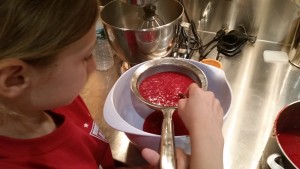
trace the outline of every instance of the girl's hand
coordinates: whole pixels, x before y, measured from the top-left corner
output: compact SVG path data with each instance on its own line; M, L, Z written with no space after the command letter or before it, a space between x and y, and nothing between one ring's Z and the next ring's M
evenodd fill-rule
M191 147L191 156L190 169L203 169L210 168L219 169L223 168L223 151L224 141L222 133L223 117L223 110L218 99L215 98L214 93L209 91L205 91L200 88L195 84L191 84L188 89L187 98L180 99L178 106L178 112L184 123L189 131L190 135Z
M156 151L146 148L142 150L142 155L147 162L150 164L147 166L142 167L142 168L147 169L159 169L160 161L160 156ZM179 148L176 148L176 155L177 165L177 169L188 169L189 161L189 155L185 154L183 150Z

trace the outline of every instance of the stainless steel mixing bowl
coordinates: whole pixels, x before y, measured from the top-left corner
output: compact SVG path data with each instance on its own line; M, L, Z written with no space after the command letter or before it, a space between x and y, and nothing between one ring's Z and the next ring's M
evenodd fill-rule
M143 8L116 0L105 5L102 10L100 16L102 21L110 43L118 56L124 61L132 65L140 63L144 61L160 58L167 56L171 51L173 47L173 42L175 34L176 25L181 23L184 10L182 5L176 0L160 0L154 3L156 7L156 14L163 20L164 24L157 27L145 29L138 29L139 25L144 21L144 13ZM141 33L147 38L142 39L138 38ZM159 36L151 36L153 35L157 35L159 32Z

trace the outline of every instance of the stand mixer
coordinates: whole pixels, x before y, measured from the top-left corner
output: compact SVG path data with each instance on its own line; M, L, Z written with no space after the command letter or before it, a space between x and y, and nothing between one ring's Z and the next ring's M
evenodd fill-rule
M130 67L145 61L165 57L171 53L174 46L174 41L176 26L181 22L184 11L183 6L176 0L115 0L106 4L101 11L100 17L103 23L109 41L117 56L122 60L124 64Z

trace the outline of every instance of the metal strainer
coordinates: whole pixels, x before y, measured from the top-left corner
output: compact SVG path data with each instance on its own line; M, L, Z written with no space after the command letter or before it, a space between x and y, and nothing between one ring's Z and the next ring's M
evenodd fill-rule
M139 87L143 80L148 77L155 74L163 72L172 72L179 73L185 75L190 78L196 83L204 90L208 89L207 88L207 79L205 75L201 69L191 63L187 62L182 59L168 58L164 58L158 59L148 61L139 67L133 74L131 81L131 89L137 98L152 108L156 110L161 110L164 116L162 126L161 139L160 156L161 154L160 163L160 167L163 169L169 169L176 168L175 148L174 139L174 135L172 117L173 112L177 109L177 106L164 106L153 103L149 101L142 97L139 91Z

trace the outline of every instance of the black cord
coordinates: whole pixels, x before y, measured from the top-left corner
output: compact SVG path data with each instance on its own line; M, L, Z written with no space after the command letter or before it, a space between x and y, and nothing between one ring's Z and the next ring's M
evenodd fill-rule
M182 5L184 10L184 14L188 23L190 24L188 29L191 31L193 36L190 35L190 32L186 32L186 29L180 23L176 28L176 37L175 42L176 44L174 49L175 55L172 56L187 56L185 57L189 59L193 56L196 51L198 51L199 55L199 61L207 57L214 48L218 47L218 52L217 59L221 58L220 57L220 52L224 54L222 51L219 51L219 43L226 34L225 28L223 28L216 32L216 34L214 38L204 45L203 42L199 35L194 21L189 18L191 17L189 17L185 6L183 0L178 0ZM242 41L248 41L251 43L255 43L256 39L256 36L251 36L247 35L245 27L242 25L238 25L239 30L245 35L238 36L239 40L246 39ZM187 50L180 51L179 53L179 49L185 49ZM177 55L178 53L182 55Z
M217 47L217 44L214 45L204 54L200 57L199 61L200 61L206 58L211 51L216 47Z
M216 60L220 61L220 56L221 58L220 53L221 52L218 52L217 55Z
M204 54L203 43L199 35L198 34L197 29L193 20L189 19L191 18L189 17L185 6L183 0L179 0L179 1L182 5L184 10L184 14L186 18L187 21L190 25L189 30L190 28L193 34L193 37L187 37L190 36L186 33L185 29L180 26L181 28L181 39L178 46L180 48L187 48L189 52L187 58L191 58L193 55L195 51L196 50L190 49L188 49L190 44L191 46L192 45L194 49L198 50L200 55ZM188 38L190 38L190 43L189 45L188 43Z

